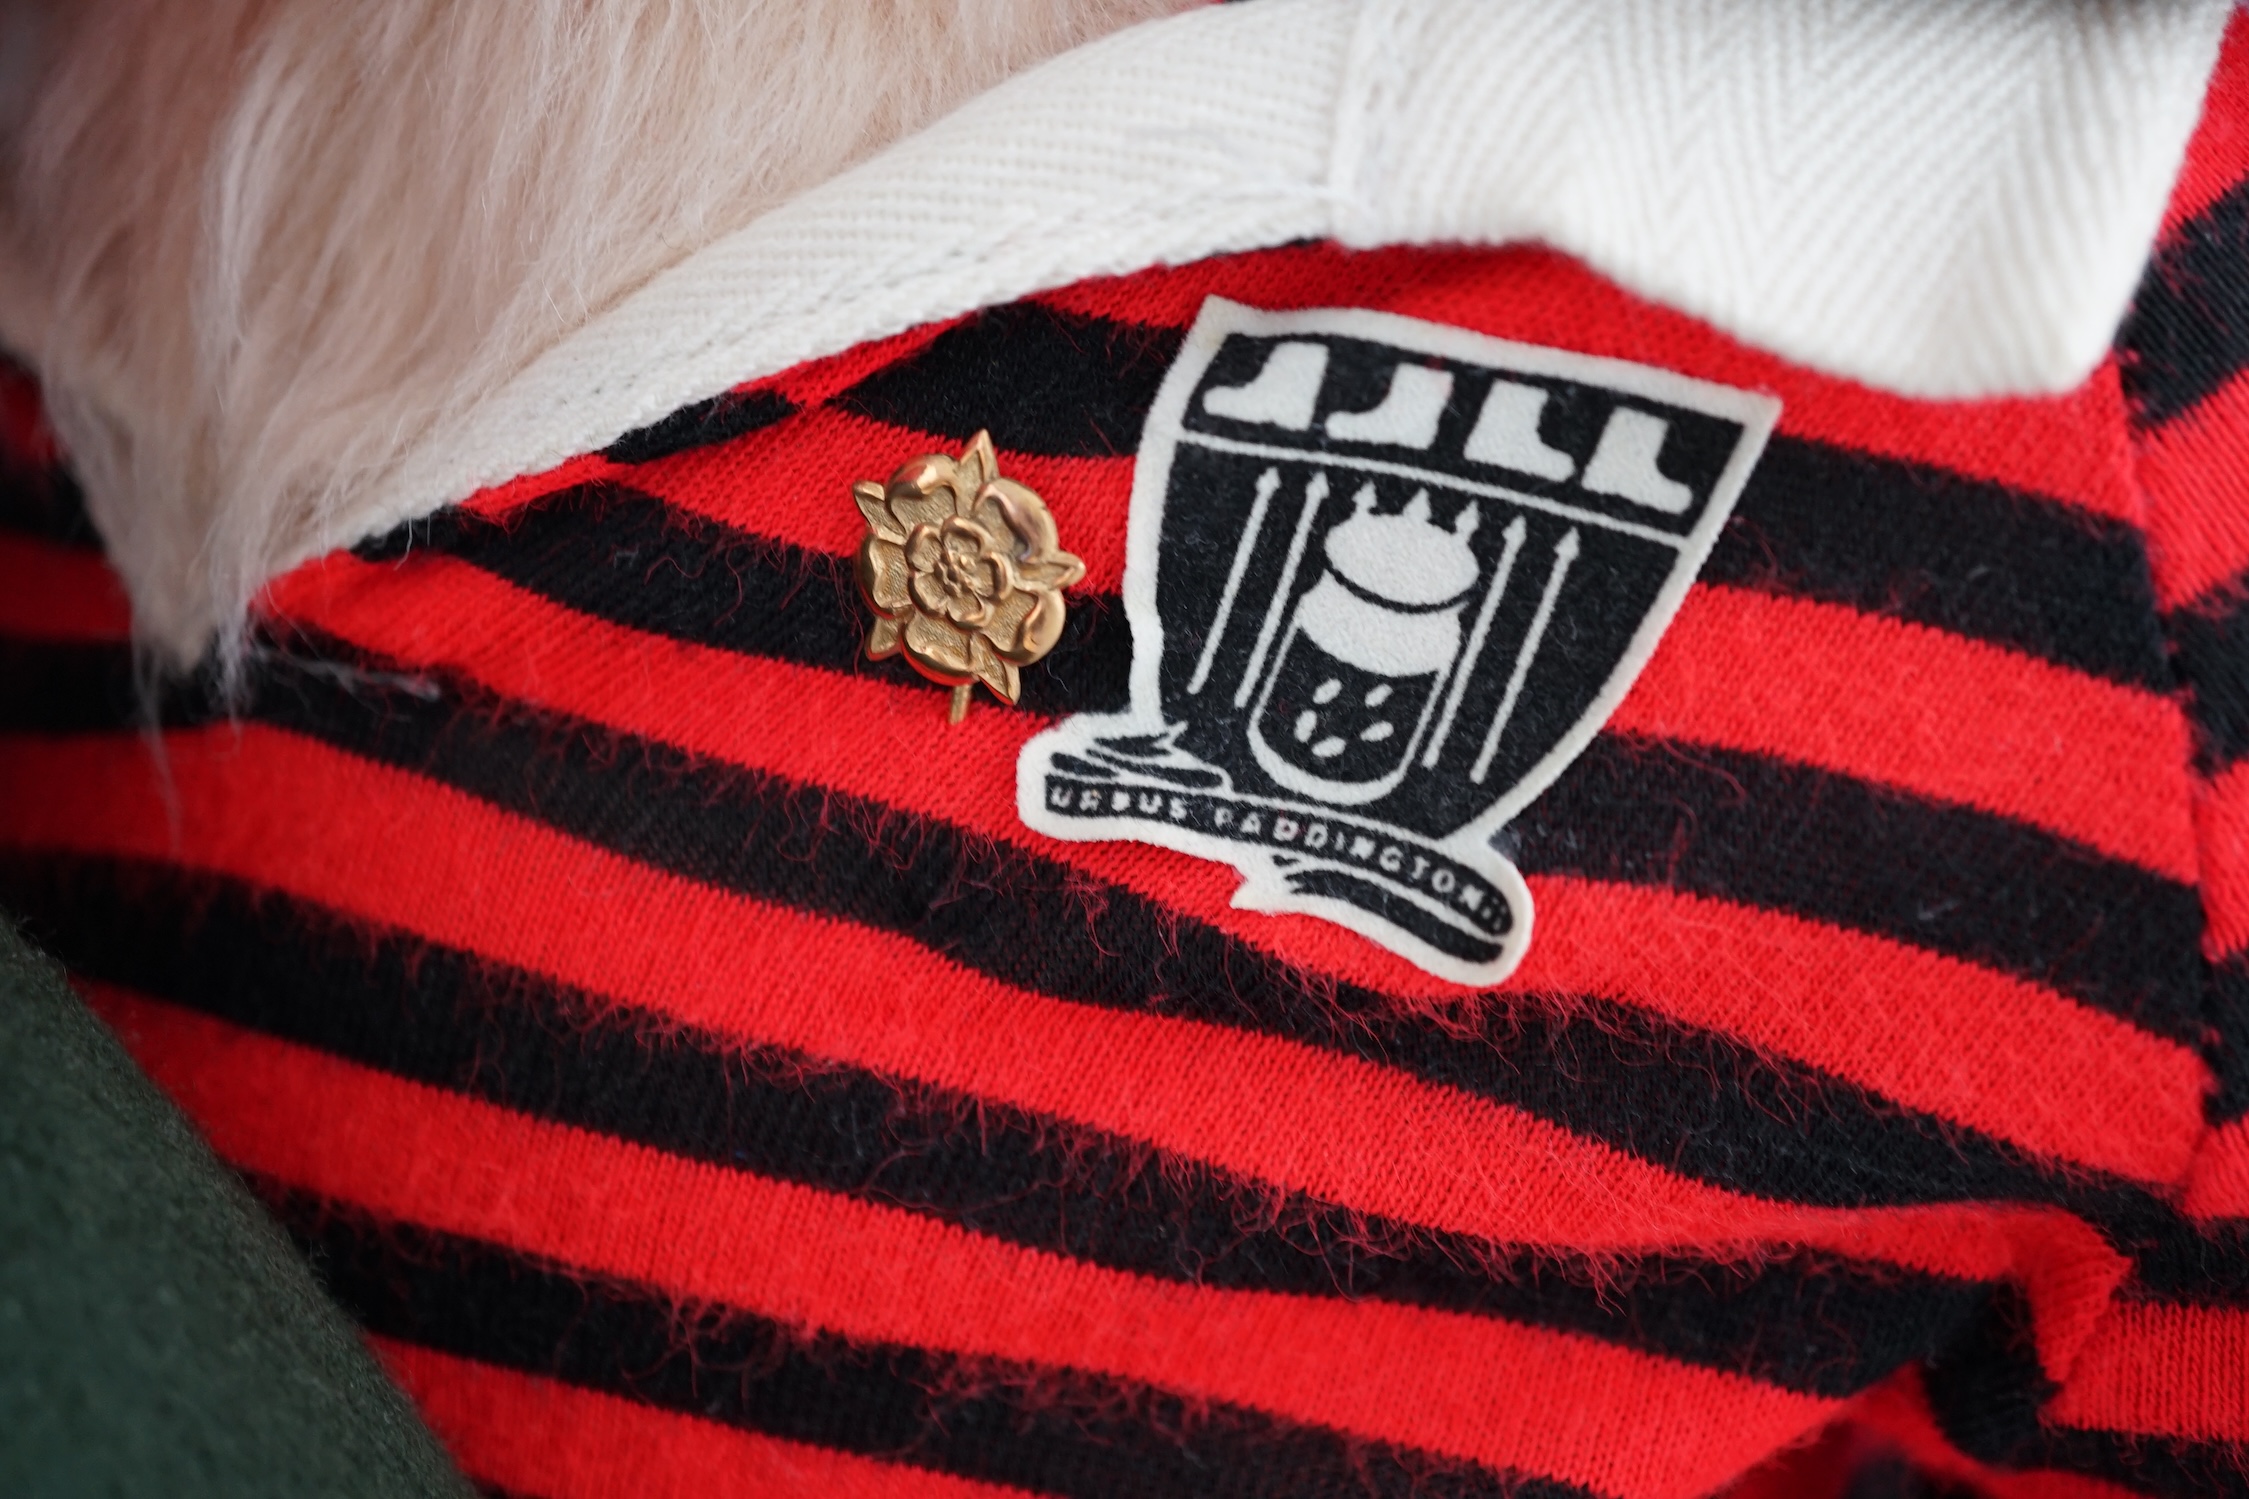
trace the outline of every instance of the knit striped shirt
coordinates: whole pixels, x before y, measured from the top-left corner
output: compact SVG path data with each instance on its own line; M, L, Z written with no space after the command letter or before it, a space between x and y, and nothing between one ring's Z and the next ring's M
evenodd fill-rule
M262 606L246 688L226 701L202 681L137 692L125 608L23 376L7 383L0 524L0 896L278 1215L473 1477L504 1494L1323 1495L2073 1494L2249 1493L2249 31L2237 22L2139 300L2110 362L2068 395L1952 404L1909 400L1788 366L1541 249L1279 247L1074 284L796 367L287 575ZM1064 715L1125 707L1134 645L1120 594L1142 422L1208 297L1267 309L1364 308L1780 395L1780 422L1660 647L1593 741L1501 834L1539 909L1528 958L1497 990L1466 992L1317 916L1236 910L1230 869L1143 843L1051 840L1017 817L1017 754ZM1087 563L1059 646L1023 676L1023 702L945 725L945 689L866 655L849 486L985 430Z

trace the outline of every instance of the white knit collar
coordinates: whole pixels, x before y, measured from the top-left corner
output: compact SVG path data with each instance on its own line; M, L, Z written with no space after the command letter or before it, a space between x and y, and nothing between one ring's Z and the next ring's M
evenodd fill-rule
M1911 395L1952 398L2069 389L2101 361L2134 287L2213 66L2229 0L1989 0L1816 0L1259 0L1204 8L1118 34L1037 68L684 261L556 346L513 381L433 432L351 519L364 535L592 449L693 400L867 340L1086 277L1317 236L1352 244L1541 241L1572 253L1625 286L1803 364Z

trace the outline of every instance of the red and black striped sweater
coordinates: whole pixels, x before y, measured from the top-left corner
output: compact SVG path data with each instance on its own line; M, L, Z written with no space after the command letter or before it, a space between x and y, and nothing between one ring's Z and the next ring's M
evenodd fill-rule
M2249 62L2239 29L2116 357L2066 396L1953 404L1908 400L1783 364L1543 250L1277 248L1076 284L804 365L286 576L270 593L241 701L176 687L143 731L122 604L19 380L0 564L0 895L286 1223L473 1477L505 1493L1520 1494L1655 1499L1712 1492L2223 1493L2249 1484ZM1539 913L1522 964L1496 988L1465 990L1320 915L1237 910L1227 867L1137 840L1060 841L1018 816L1019 751L1067 714L1121 712L1134 690L1125 584L1136 447L1187 330L1212 296L1270 311L1349 306L1779 396L1779 421L1655 653L1589 743L1501 834ZM1061 641L1010 711L981 704L948 729L944 689L866 653L850 485L986 430L1086 563Z

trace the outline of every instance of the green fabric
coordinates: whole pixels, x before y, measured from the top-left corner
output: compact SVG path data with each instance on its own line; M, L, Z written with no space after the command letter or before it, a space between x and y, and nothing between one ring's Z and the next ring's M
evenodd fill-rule
M0 922L0 1493L18 1499L89 1495L338 1496L465 1495L471 1492L280 1231L63 982L59 971Z

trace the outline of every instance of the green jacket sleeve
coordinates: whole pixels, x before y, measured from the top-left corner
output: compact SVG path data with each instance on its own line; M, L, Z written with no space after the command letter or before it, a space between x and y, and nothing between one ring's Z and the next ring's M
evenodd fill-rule
M284 1235L41 956L0 919L0 1493L27 1499L77 1495L276 1496L464 1495L470 1492L400 1392L390 1383Z

